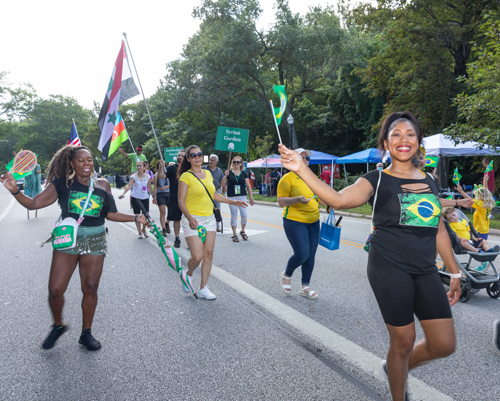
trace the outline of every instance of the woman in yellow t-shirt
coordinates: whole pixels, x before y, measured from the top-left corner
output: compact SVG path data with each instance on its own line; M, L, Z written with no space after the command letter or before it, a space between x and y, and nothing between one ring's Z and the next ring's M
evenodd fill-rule
M474 188L474 203L471 204L472 208L476 209L473 216L473 226L483 239L488 240L489 228L490 223L489 218L491 211L495 206L495 202L491 193L488 189L481 186ZM460 194L466 199L473 199L465 193L459 184L457 188Z
M287 294L291 294L291 278L295 269L302 265L302 288L299 294L312 299L318 299L318 294L309 288L311 276L314 268L315 257L320 237L319 204L327 205L318 199L304 181L295 172L289 172L279 182L277 190L278 203L283 207L283 224L285 233L295 253L289 259L285 270L281 275L281 283L283 291ZM311 151L300 148L296 150L302 157L308 167Z
M185 152L185 156L178 168L177 177L179 181L178 192L178 203L183 215L181 220L184 233L191 255L188 261L188 270L187 275L191 283L194 271L202 260L200 289L198 293L199 298L214 299L217 297L208 289L207 284L211 269L216 230L216 223L213 211L214 206L212 199L221 202L244 207L248 205L242 200L231 200L216 193L210 171L202 169L203 153L197 145L190 145ZM204 242L198 234L198 227L203 226L206 233ZM185 292L189 291L187 287L183 287Z

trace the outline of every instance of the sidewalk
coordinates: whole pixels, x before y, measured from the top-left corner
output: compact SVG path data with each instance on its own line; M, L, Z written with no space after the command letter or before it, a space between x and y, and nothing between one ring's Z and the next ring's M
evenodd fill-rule
M335 214L341 216L345 216L359 218L371 219L373 217L370 215L364 215L360 214L341 211L335 211ZM278 203L277 202L255 201L255 204L271 206L278 207L280 207ZM489 234L495 235L499 235L500 237L500 230L496 229L490 228ZM320 213L326 213L326 209L320 209Z

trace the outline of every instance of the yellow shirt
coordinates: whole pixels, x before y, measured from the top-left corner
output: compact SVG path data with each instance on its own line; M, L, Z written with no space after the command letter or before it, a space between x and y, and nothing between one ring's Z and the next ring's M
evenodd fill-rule
M473 223L474 227L478 233L483 234L489 234L489 228L490 222L488 217L491 211L491 210L483 207L483 201L479 200L475 200L474 204L471 206L476 210L473 216Z
M205 189L196 176L195 176L189 171L182 174L179 180L187 184L188 186L188 190L186 196L186 205L188 210L191 215L200 216L209 216L213 215L213 209L214 205L212 201L209 197ZM213 184L213 178L209 170L202 170L206 173L206 178L201 180L212 197L212 200L215 192L215 187Z
M307 204L297 203L283 208L283 217L295 221L305 223L313 223L319 220L320 215L319 210L319 203L316 198L310 200ZM311 190L297 174L293 172L288 172L279 182L277 192L277 197L292 197L303 196L307 198L311 198L315 195Z
M471 236L469 224L465 219L462 219L458 222L450 222L449 224L451 229L460 237L469 240L471 239Z

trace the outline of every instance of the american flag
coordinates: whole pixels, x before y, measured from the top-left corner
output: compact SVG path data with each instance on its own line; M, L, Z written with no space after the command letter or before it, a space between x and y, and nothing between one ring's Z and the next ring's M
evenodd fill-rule
M69 145L80 146L81 146L81 142L77 132L75 124L73 120L71 131L70 139L68 143Z

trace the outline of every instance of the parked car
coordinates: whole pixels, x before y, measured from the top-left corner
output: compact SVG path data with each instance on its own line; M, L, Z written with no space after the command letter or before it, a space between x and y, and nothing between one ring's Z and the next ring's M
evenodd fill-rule
M17 182L17 186L19 190L24 190L24 178L22 178L16 181Z

